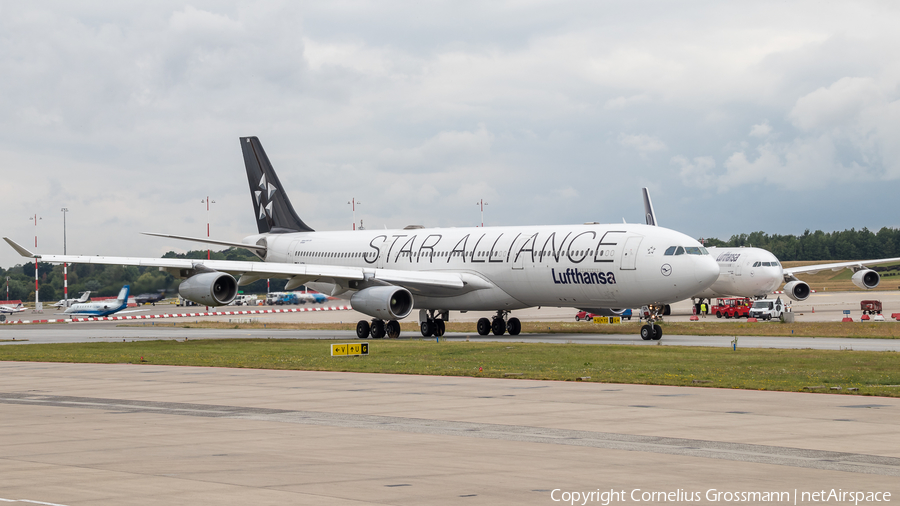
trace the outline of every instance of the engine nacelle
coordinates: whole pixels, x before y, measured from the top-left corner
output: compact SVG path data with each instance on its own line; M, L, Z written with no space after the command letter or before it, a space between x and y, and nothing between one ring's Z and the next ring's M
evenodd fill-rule
M200 305L213 306L221 306L229 304L237 296L237 282L230 274L213 271L196 274L182 281L179 287L179 294L184 298L192 301Z
M852 281L857 287L865 289L874 289L880 284L880 275L876 271L869 269L864 269L856 272L852 277Z
M352 295L350 302L353 309L370 316L384 320L396 320L404 318L409 315L413 307L413 298L410 292L404 288L393 286L377 286L363 289Z
M807 299L811 292L809 285L803 281L795 280L784 285L784 293L791 299L795 301L803 301Z

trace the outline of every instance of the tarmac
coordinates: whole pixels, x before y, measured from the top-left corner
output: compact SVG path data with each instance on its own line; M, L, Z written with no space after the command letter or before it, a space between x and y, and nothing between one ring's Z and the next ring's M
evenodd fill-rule
M0 362L0 502L59 505L253 504L400 505L463 504L598 504L651 503L848 504L846 492L863 493L863 503L896 501L900 492L900 399L843 395L502 379L128 365ZM29 338L28 342L211 337L267 337L255 331L221 331L157 327L123 328L116 321L66 324L0 326L0 339ZM900 305L897 292L815 294L806 305L794 303L799 322L839 319L846 307L858 318L858 299L881 298L887 314ZM634 336L536 335L514 339L560 340L651 345ZM665 336L660 345L730 345L730 337ZM843 341L834 339L772 338L779 347L845 347ZM273 337L356 339L351 332L267 331ZM358 319L351 310L262 317L348 321ZM543 308L516 313L535 320L575 319L571 309ZM900 341L851 339L848 346L862 350L869 342L892 351ZM772 346L769 342L740 337L740 346ZM672 319L688 319L690 308L676 305ZM513 339L449 334L448 339ZM480 313L453 314L454 319L478 319ZM833 491L845 500L827 499Z
M816 504L811 493L856 492L895 501L900 493L900 399L800 393L501 379L126 365L20 363L0 362L0 502L66 505L247 504L404 505L459 504L604 504L600 492L620 492L605 503L661 503L659 493L671 494L666 502L714 504L749 498L748 504ZM772 491L786 493L776 501L752 500ZM595 493L589 501L574 500L575 493Z

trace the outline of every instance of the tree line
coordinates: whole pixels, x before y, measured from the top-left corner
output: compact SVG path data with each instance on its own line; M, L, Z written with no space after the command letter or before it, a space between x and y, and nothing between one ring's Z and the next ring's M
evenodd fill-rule
M706 240L706 246L733 247L756 247L768 250L781 261L824 261L855 260L900 257L900 229L883 227L876 234L865 228L858 230L853 229L826 233L820 230L813 232L806 230L801 236L791 235L768 234L762 231L745 234L733 235L727 242L714 238Z
M731 247L757 247L771 251L780 261L832 261L900 257L900 229L885 227L874 233L865 228L858 230L853 229L826 233L820 230L813 232L807 230L801 235L768 234L762 231L732 236L726 241L715 238L704 239L707 246ZM73 298L83 291L89 290L96 296L115 296L124 284L131 284L131 293L137 294L164 290L171 293L176 292L180 280L154 267L121 266L88 264L73 264L68 267L69 296ZM0 268L0 282L9 278L9 300L34 301L34 263L26 263L7 269ZM39 262L38 271L41 301L48 302L63 298L63 266ZM214 260L260 261L255 255L244 249L230 248L210 253ZM162 258L179 258L202 259L207 257L207 250L193 250L183 254L170 251ZM267 280L263 279L241 288L245 294L267 293ZM281 291L286 283L286 279L271 279L270 291ZM4 292L0 299L6 299Z

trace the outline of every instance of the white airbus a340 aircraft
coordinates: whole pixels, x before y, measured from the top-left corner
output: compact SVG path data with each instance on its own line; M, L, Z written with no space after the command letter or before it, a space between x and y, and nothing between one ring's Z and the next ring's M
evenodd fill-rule
M404 229L315 232L297 216L257 137L240 138L259 233L234 242L158 234L167 237L249 249L264 262L56 255L36 255L6 238L21 255L53 263L87 263L154 266L183 279L178 290L183 297L201 305L218 306L231 302L240 286L267 277L287 278L286 291L305 284L320 292L349 299L354 309L373 318L357 323L357 336L363 338L399 337L401 320L418 308L422 335L442 335L450 311L496 311L493 321L483 318L477 324L479 334L519 334L522 325L509 312L533 306L554 306L587 309L649 306L649 323L640 329L643 339L660 339L663 330L655 322L666 304L685 299L710 287L720 273L717 265L698 241L673 230L639 224L601 224L468 228L426 228L412 225Z
M714 297L737 297L764 298L785 283L783 290L786 296L795 301L804 301L810 296L811 290L807 283L795 277L800 273L812 274L829 269L836 271L846 268L855 271L851 279L856 286L865 289L874 289L880 282L880 276L877 272L865 266L893 262L900 262L900 258L894 258L817 264L798 267L784 268L772 253L764 249L751 247L725 248L709 247L708 252L718 265L720 271L718 277L712 286L691 296L692 301L697 306L705 300L709 302ZM655 226L657 222L647 187L643 189L646 224ZM676 249L675 255L682 254Z

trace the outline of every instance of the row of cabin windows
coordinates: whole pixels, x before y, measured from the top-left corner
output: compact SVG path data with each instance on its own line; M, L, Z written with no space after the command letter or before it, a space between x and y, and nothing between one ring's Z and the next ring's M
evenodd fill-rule
M347 252L345 253L323 252L296 251L295 256L315 258L370 258L376 255L374 252L361 253L362 252ZM400 253L401 256L442 257L455 256L455 257L462 256L462 252L435 252L431 255L428 253L411 254L408 250ZM569 253L573 256L585 256L594 254L595 250L577 250ZM601 257L614 255L614 250L596 250L596 256ZM554 251L539 251L534 254L540 257L553 255ZM503 256L505 252L495 251L491 257L496 257ZM489 252L478 252L477 257L487 257ZM466 257L472 257L472 252L470 251L464 253ZM554 254L564 256L564 252L557 252ZM675 254L683 254L683 251ZM669 255L668 250L665 254ZM698 253L688 253L691 254L700 254Z
M758 262L760 261L753 263L753 267L759 267L763 266L768 267L775 267L779 265L778 262Z
M692 255L708 255L708 250L703 247L692 247L672 246L667 248L664 255L668 256L685 254Z

